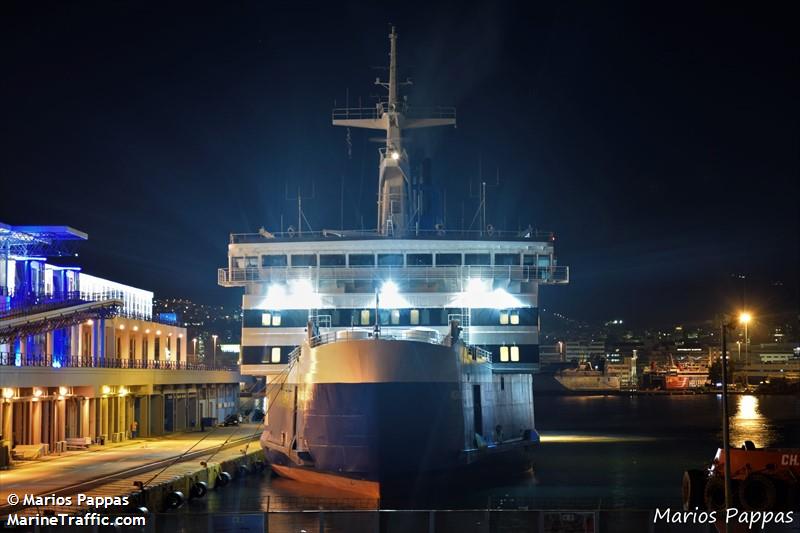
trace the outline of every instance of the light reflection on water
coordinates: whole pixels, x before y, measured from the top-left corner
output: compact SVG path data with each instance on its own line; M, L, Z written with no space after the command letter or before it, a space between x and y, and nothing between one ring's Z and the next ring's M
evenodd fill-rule
M758 447L769 446L775 439L774 432L767 423L767 421L761 412L758 397L751 395L739 395L736 399L736 410L730 418L730 441L732 446L741 446L745 440L751 440Z

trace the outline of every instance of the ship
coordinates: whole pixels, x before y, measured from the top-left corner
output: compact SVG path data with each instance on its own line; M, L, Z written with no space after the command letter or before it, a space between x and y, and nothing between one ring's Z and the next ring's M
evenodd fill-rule
M554 378L562 387L568 391L585 393L590 392L616 392L620 390L621 386L621 381L618 375L610 375L607 371L593 368L588 361L580 362L577 367L573 368L562 369L555 373Z
M702 388L710 384L709 371L709 367L707 363L700 361L687 360L676 363L671 355L669 359L670 363L666 370L664 382L666 390L675 390L698 389Z
M645 372L643 379L649 388L655 388L672 391L681 390L701 389L710 384L709 364L704 360L687 359L676 362L673 357L669 354L668 361L660 363L653 362Z
M553 233L534 230L498 231L482 215L477 230L450 230L435 214L431 176L412 167L404 144L408 130L456 125L455 108L413 108L398 94L397 35L393 27L389 36L388 81L375 81L389 93L373 107L333 109L332 125L385 131L385 144L379 148L377 222L375 230L325 229L315 232L305 226L298 206L298 226L274 233L262 228L258 233L230 234L227 267L218 270L219 285L243 288L241 372L265 380L265 420L260 442L273 471L279 476L380 498L391 485L436 476L477 476L482 472L520 472L530 469L539 438L534 423L532 375L538 367L538 294L541 286L569 283L569 268L556 263Z

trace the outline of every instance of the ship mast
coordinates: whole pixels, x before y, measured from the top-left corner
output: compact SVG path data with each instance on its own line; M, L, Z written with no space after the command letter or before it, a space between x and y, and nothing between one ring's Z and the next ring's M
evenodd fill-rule
M380 149L378 196L377 223L378 232L382 235L391 236L407 234L413 230L411 212L410 189L410 177L408 155L403 146L402 130L407 129L449 125L455 126L455 109L442 107L423 110L415 110L399 100L399 86L411 84L410 80L398 83L397 74L397 34L393 26L389 36L390 44L389 78L387 83L376 78L375 84L386 88L388 92L388 99L377 103L374 108L339 108L333 110L332 125L381 130L386 131L386 145Z

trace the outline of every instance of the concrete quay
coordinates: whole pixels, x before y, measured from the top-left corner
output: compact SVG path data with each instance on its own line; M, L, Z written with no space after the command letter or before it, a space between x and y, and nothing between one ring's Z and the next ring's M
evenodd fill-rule
M75 497L69 506L51 505L25 508L22 504L9 505L9 497L16 496L22 501L25 495L42 496L74 496L80 493L89 496L128 496L131 505L144 505L153 512L166 509L165 496L171 492L180 491L188 498L192 484L203 480L211 489L216 486L218 473L227 472L233 477L239 475L240 465L252 470L263 464L263 454L257 441L261 428L259 424L247 424L237 427L213 428L204 433L196 432L173 435L167 438L141 439L105 449L68 454L43 461L32 462L0 473L0 517L12 512L20 514L66 513L71 514L88 510L89 506L78 506ZM135 482L144 484L144 491L136 486Z

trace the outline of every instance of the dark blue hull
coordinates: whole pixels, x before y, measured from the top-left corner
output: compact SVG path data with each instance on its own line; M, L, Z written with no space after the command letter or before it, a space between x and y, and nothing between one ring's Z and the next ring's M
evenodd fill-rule
M459 383L433 382L429 383L362 383L306 384L287 386L281 391L269 412L268 428L261 440L271 464L292 468L297 468L385 484L425 477L465 473L487 468L504 472L526 470L531 466L534 441L518 439L479 450L464 451L465 438L471 439L475 428L465 428L463 399ZM491 434L491 428L481 428L480 434Z

